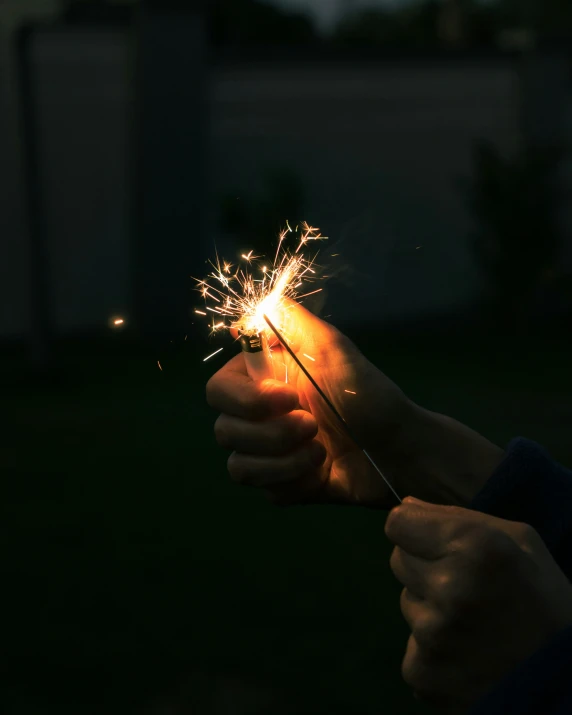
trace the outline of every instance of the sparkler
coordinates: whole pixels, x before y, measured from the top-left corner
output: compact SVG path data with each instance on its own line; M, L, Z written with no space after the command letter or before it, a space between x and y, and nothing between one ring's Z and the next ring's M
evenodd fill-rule
M207 311L212 314L211 333L216 334L219 330L233 328L237 330L248 373L253 380L276 378L276 371L267 333L268 327L319 394L341 425L347 435L364 454L399 502L400 498L367 451L362 447L339 412L289 346L281 331L282 319L294 301L299 302L311 295L320 292L322 288L307 291L308 286L317 280L314 265L315 258L306 258L302 250L310 241L325 240L318 229L302 223L293 230L289 225L280 235L277 250L271 267L260 260L264 257L253 255L253 251L241 255L246 267L238 267L233 273L231 264L216 259L216 263L211 263L213 270L205 280L197 280L199 290L205 300L205 311L195 310L196 314L209 317ZM289 234L296 234L300 239L294 252L284 249L283 245ZM222 348L204 359L207 360L221 352ZM214 315L219 315L223 319L216 323ZM208 300L215 301L214 305L207 305ZM315 362L315 357L305 356ZM356 392L344 390L352 395Z
M198 288L205 300L205 310L195 310L195 315L206 316L212 314L211 333L215 334L221 330L233 328L237 330L249 374L252 379L276 378L278 373L268 341L267 327L263 317L265 313L271 315L276 322L281 324L281 318L288 309L289 300L299 301L323 289L307 290L317 280L314 265L316 256L309 258L302 251L311 241L326 240L319 230L304 222L293 229L287 222L287 228L280 234L276 252L272 265L262 256L256 256L252 250L241 255L242 263L233 271L232 264L218 259L210 264L213 270L205 280L197 280ZM297 247L289 251L283 246L290 235L297 237ZM216 323L214 316L219 316L223 319Z

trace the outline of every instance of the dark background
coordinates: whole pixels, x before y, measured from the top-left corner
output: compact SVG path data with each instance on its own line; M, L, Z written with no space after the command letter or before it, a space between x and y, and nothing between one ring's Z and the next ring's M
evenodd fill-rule
M292 5L233 0L209 3L6 0L0 3L1 90L0 109L0 348L2 491L2 707L9 714L100 713L255 715L259 713L424 713L399 677L408 632L399 612L399 585L390 574L383 512L318 507L281 510L268 505L262 495L233 486L225 474L225 455L215 444L203 385L236 349L222 337L212 341L192 311L199 305L190 275L202 277L216 248L231 260L250 247L270 251L284 221L309 220L331 238L323 253L331 273L323 315L347 332L367 355L421 405L459 418L500 445L518 434L541 442L560 460L571 465L572 383L570 378L572 299L571 179L572 87L569 50L572 16L569 3L453 0L402 3L322 3L308 16ZM220 346L226 349L209 363L202 358Z

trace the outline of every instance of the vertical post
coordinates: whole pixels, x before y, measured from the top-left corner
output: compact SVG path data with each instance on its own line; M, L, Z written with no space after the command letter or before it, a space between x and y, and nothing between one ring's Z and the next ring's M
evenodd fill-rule
M8 258L16 281L25 286L22 292L28 300L21 300L12 294L14 302L25 303L25 308L21 306L11 331L28 341L30 362L37 369L46 369L49 364L49 292L46 249L43 238L39 197L40 193L37 169L35 115L33 97L33 83L29 69L29 39L32 23L51 20L59 14L61 0L4 0L0 5L0 105L3 111L2 121L3 143L0 169L5 173L2 179L4 201L2 231L8 231Z
M207 197L205 167L205 141L207 125L206 44L203 14L195 3L176 2L172 0L142 0L137 21L137 58L133 153L134 184L132 252L134 279L134 322L138 334L154 342L178 337L188 325L190 297L190 273L193 255L200 246L204 225L204 210Z
M27 218L27 225L29 249L30 295L31 316L29 341L31 362L36 369L45 370L49 368L51 351L50 349L52 328L51 321L51 303L49 273L49 259L44 220L44 208L42 204L42 191L38 161L39 157L37 142L38 138L37 115L34 90L34 81L31 70L31 41L33 28L22 28L18 34L18 67L20 120L22 140L21 148L24 183L24 195Z

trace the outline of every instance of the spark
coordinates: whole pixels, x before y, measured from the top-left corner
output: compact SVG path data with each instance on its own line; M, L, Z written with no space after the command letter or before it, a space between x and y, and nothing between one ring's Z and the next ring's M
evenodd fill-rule
M242 258L246 260L249 263L261 257L259 256L253 256L253 250L252 250L247 254L242 254Z
M417 246L416 249L417 250L421 249L423 247L421 246Z
M219 349L210 355L205 358L204 358L203 362L205 362L216 355L217 354L221 352L224 348L221 348Z
M307 222L302 222L303 233L300 242L296 250L296 253L311 240L325 240L329 237L324 237L319 233L319 229L310 226Z
M157 361L158 366L161 371L163 370L162 365L161 367L160 361Z
M208 288L206 285L202 290L201 292L202 292L204 298L208 297L211 298L217 302L220 302L220 300L214 296L209 293Z
M185 335L184 341L185 340L186 341L188 337L188 335Z
M315 361L315 358L314 358L311 356L307 354L303 353L303 355L312 361L316 362Z
M357 393L353 391L345 389L344 392L354 395L357 395Z
M311 295L313 295L322 291L323 289L321 288L310 292L298 297L299 300L303 298L305 298Z
M235 328L242 332L261 333L267 327L262 315L269 314L281 325L280 319L288 309L289 300L297 301L322 289L312 290L310 286L321 278L315 270L317 254L310 256L301 248L311 241L325 240L318 229L304 222L294 229L287 221L288 227L279 234L276 252L272 263L261 256L254 255L253 249L240 255L248 265L240 264L233 269L231 264L216 257L215 261L208 261L212 269L205 280L196 279L197 289L205 300L204 311L194 311L200 315L207 315L205 311L223 316L229 320L220 326L228 329ZM298 289L303 285L307 286L308 293L300 296ZM286 244L290 236L297 242L289 249ZM210 326L214 332L218 327L214 323Z
M114 325L120 325L124 324L124 320L122 319L117 319L113 321Z

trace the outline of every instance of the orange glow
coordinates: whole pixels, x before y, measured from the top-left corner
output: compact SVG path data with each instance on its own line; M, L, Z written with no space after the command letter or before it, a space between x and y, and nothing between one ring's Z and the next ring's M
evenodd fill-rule
M205 311L194 310L196 314L205 315L207 311L229 318L227 322L210 325L213 333L222 327L230 329L234 328L244 333L261 333L268 328L263 317L266 313L276 325L281 325L284 310L289 300L300 300L323 289L320 288L301 295L297 291L302 285L316 280L316 273L312 266L315 258L307 258L300 251L308 242L327 239L319 231L305 223L301 223L294 232L290 226L280 234L273 265L257 261L262 257L253 255L253 250L242 254L242 259L248 264L255 264L256 270L251 271L239 265L231 274L231 264L218 258L211 265L213 270L205 280L197 280L199 291L207 303L210 298L218 303L217 307L205 304ZM298 245L292 254L282 246L289 234L296 234Z
M123 328L126 324L125 318L120 316L116 315L112 316L108 319L108 326L114 329L119 329Z

